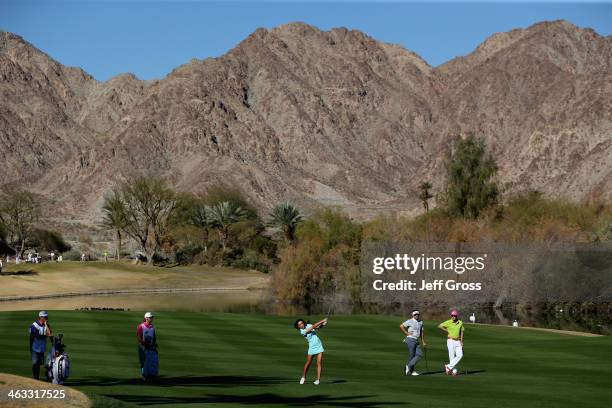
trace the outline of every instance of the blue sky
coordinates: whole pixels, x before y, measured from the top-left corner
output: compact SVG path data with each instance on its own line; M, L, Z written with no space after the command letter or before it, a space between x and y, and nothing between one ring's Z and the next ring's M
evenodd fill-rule
M581 27L591 27L602 35L612 35L612 1L600 0L589 3L556 2L548 1L537 3L518 1L502 3L490 1L470 2L451 1L430 3L403 1L386 2L381 0L339 1L248 1L92 0L0 0L0 29L17 33L65 65L79 66L101 81L124 72L131 72L143 79L162 78L174 68L194 58L216 57L225 53L259 27L271 28L288 22L303 21L325 30L342 26L363 31L378 40L399 44L417 53L432 65L436 66L457 56L468 54L491 34L516 28L523 28L543 20L565 19Z

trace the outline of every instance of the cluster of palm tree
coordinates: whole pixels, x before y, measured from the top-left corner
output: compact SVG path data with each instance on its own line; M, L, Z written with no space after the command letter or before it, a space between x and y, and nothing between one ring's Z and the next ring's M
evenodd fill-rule
M230 200L220 201L210 205L205 205L205 199L201 198L187 198L184 203L182 218L186 224L205 229L212 228L217 230L220 242L224 250L227 246L231 226L238 222L246 220L251 217L249 210L245 208L238 202ZM290 203L286 202L274 207L269 215L270 219L268 223L268 227L277 228L282 231L285 238L289 243L295 240L295 232L299 223L301 222L302 217L298 209Z
M138 242L151 263L154 254L160 250L164 235L174 226L183 225L194 227L204 232L202 246L206 252L209 238L207 233L211 229L217 231L220 244L224 251L229 245L232 226L243 221L259 219L255 210L242 198L234 193L226 194L221 200L203 196L196 196L192 194L177 194L167 186L163 180L156 178L139 178L117 186L104 201L102 226L114 232L116 240L116 258L120 257L123 237L127 236ZM302 218L298 209L290 203L286 202L275 206L270 213L268 226L280 230L288 243L294 241L296 229Z

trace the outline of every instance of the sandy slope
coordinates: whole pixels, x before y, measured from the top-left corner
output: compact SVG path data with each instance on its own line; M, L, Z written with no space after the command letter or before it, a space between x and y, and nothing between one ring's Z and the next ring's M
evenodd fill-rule
M0 373L0 404L3 408L22 407L29 407L44 408L48 407L75 408L83 408L90 407L91 403L87 397L82 393L71 388L52 384L28 378L7 374ZM10 390L65 390L65 398L61 399L54 399L50 398L40 399L12 399L8 397Z

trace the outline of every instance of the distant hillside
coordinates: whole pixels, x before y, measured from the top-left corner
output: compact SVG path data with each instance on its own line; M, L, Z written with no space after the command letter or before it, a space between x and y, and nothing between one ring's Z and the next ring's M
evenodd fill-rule
M221 182L240 186L260 208L268 208L280 200L290 200L307 209L322 205L339 205L360 218L387 211L412 213L420 210L416 189L421 180L431 180L436 190L442 188L444 159L460 136L470 133L486 137L500 166L499 181L511 184L511 190L539 189L550 196L580 200L593 193L612 194L612 39L558 20L491 36L471 54L434 69L416 54L401 47L379 42L360 32L340 28L325 32L299 22L269 30L259 29L225 55L217 59L196 60L179 67L162 80L144 82L127 73L100 84L81 69L65 67L14 34L0 32L0 183L23 184L45 197L54 218L88 224L96 221L103 197L114 182L135 174L157 174L165 177L180 190L201 191Z

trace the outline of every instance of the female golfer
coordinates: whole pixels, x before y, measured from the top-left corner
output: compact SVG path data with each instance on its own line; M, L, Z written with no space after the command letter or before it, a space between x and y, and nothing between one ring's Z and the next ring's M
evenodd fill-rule
M306 324L303 319L297 319L294 324L294 327L299 330L300 334L305 337L309 345L306 362L304 366L303 375L300 380L300 384L304 384L306 379L307 372L312 362L313 357L317 355L317 378L314 382L315 385L319 385L322 370L322 366L324 349L321 341L317 335L316 329L319 329L327 324L327 318L313 324Z

